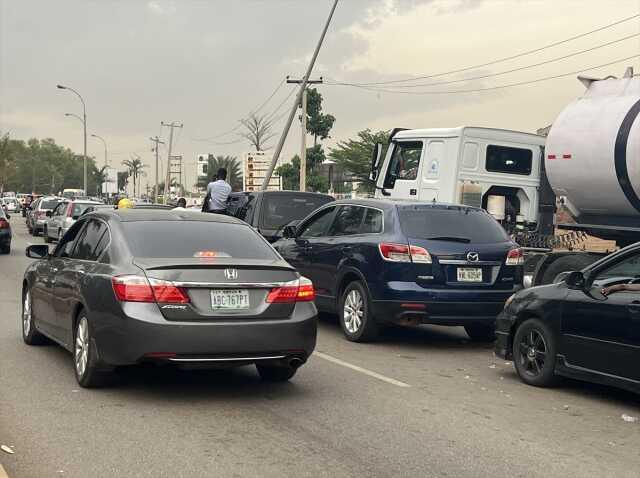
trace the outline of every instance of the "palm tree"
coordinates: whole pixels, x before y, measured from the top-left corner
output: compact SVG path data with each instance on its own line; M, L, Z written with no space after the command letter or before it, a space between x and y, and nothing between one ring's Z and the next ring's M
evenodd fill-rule
M127 167L130 175L133 179L133 196L136 197L136 188L138 177L143 174L143 169L147 167L141 160L139 155L132 155L130 159L122 161L122 164Z
M207 184L212 181L217 173L218 169L223 168L227 169L227 177L226 181L231 185L232 189L238 191L242 189L243 183L243 174L240 163L237 157L220 155L209 159L207 169L207 176L199 179L197 186L200 188L206 188Z

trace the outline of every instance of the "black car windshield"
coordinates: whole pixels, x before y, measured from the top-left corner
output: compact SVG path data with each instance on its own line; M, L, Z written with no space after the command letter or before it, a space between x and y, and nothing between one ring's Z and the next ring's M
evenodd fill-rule
M123 222L124 233L132 253L135 257L158 258L190 258L199 257L214 258L218 257L269 260L275 260L279 258L273 249L254 231L249 227L245 225L196 221L140 221L140 222Z
M54 209L58 204L61 201L55 200L43 200L39 206L39 209L50 210Z
M508 241L509 237L496 220L483 210L453 206L446 206L440 207L428 206L422 207L416 206L414 207L399 208L400 221L402 230L408 237L424 239L470 243L495 243Z
M277 230L283 227L292 221L302 219L319 207L333 200L331 197L326 196L283 194L268 194L264 196L262 209L261 226L266 229L272 229Z

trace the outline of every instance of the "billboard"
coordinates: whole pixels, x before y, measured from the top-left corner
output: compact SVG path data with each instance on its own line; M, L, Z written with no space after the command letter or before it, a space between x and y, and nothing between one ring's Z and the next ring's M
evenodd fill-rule
M272 160L272 156L263 151L257 151L246 153L243 158L243 189L246 191L258 191L260 190L267 171L270 166ZM281 190L281 178L274 172L271 176L267 190Z

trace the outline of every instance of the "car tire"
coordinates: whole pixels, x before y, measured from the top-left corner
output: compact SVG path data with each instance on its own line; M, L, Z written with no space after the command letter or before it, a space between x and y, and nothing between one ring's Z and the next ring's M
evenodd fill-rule
M486 324L469 324L464 326L466 332L472 341L479 342L491 342L495 341L495 326Z
M33 228L31 232L32 236L36 237L40 235L39 230L38 232L37 228Z
M557 382L555 371L557 349L555 336L548 326L537 318L527 320L520 325L516 331L513 342L513 359L516 370L522 381L530 385L541 387L551 386Z
M23 341L28 345L41 345L46 343L46 337L36 330L34 321L32 305L31 289L27 289L23 292L22 309L22 313L21 317L22 321L22 333Z
M296 367L261 364L256 364L257 370L262 380L268 382L285 382L291 379L296 373L298 368Z
M84 388L92 388L104 386L110 384L112 377L111 370L102 367L99 362L94 340L92 336L91 327L85 311L81 310L77 319L74 332L73 355L73 362L75 374L78 384Z
M3 253L6 254L10 254L11 252L11 245L9 244L3 248Z
M342 294L339 307L340 324L347 340L355 342L365 342L374 340L379 336L380 330L380 326L375 320L371 312L370 301L366 288L361 281L354 281L347 285Z
M547 269L543 275L541 286L554 283L560 274L567 272L579 271L590 265L596 261L599 257L588 254L576 253L561 257L554 261Z

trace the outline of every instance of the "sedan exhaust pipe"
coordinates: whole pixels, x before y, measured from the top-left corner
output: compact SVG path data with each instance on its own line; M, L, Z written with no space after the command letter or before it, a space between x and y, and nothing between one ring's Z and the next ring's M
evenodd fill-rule
M299 368L304 362L301 358L297 357L294 357L289 360L289 366L295 369Z

